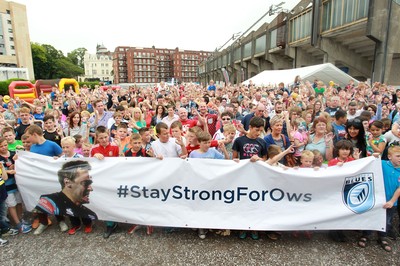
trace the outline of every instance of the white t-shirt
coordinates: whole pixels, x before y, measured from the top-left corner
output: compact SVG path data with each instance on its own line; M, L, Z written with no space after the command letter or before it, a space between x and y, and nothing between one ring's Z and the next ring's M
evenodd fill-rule
M152 148L155 155L156 156L161 155L165 158L172 157L178 157L182 153L182 149L180 145L176 144L175 139L176 138L169 138L168 142L164 143L162 143L159 139L151 143L151 148Z

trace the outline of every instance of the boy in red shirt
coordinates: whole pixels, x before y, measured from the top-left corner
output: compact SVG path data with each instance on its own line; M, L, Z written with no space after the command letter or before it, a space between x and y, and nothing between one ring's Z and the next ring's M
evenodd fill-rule
M110 143L110 136L108 131L106 127L102 126L97 126L95 134L97 144L92 147L91 153L91 157L94 157L102 161L105 157L118 157L120 154L119 148L117 145ZM106 230L103 235L103 238L107 239L116 229L118 225L116 222L106 221Z

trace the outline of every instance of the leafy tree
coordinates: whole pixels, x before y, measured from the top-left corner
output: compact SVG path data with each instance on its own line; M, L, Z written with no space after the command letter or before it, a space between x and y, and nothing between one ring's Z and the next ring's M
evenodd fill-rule
M84 56L85 48L79 48L75 50L68 54L68 57L65 57L62 51L57 49L50 45L44 44L32 43L31 46L34 69L36 78L39 79L46 79L69 78L73 78L78 76L84 73L83 68L79 66L81 58L83 64L83 57L81 57L82 52Z
M88 50L85 48L78 48L76 49L75 49L69 53L68 52L67 56L74 64L80 66L78 67L84 68L84 58L85 52Z

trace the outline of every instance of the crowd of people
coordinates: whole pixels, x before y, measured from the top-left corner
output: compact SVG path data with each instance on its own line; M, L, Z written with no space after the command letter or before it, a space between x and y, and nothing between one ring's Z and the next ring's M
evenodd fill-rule
M132 157L154 157L160 159L168 157L213 159L262 161L275 167L314 168L340 166L350 161L369 156L381 156L387 203L383 206L387 213L387 232L378 232L378 242L385 251L392 251L389 238L396 239L397 235L393 222L399 195L400 151L400 89L380 83L369 84L364 82L343 84L337 84L333 81L325 84L321 81L302 81L296 76L294 83L288 86L283 83L267 87L236 85L216 86L212 80L205 86L190 83L168 86L162 82L154 87L109 88L104 91L101 87L89 88L83 86L77 94L72 88L61 91L55 86L50 94L40 96L31 103L6 95L0 98L0 159L1 163L0 196L0 225L3 236L28 233L33 229L36 235L43 233L52 221L45 200L39 204L32 216L34 221L24 221L23 216L23 203L15 181L15 151L19 149L57 158L71 158L94 157L101 160L107 157L127 156ZM89 217L71 217L71 227L66 222L65 215L55 215L61 231L72 235L82 228L81 219L86 233L92 233L92 221ZM91 180L75 184L75 177L67 180L60 180L63 196L68 197L70 187L81 188L82 198L91 190ZM105 221L104 238L109 238L119 225L113 221ZM364 231L357 242L360 247L366 247L371 238L372 232ZM330 235L334 241L347 241L344 231L330 231ZM253 240L260 239L257 231L241 231L237 234L242 240L249 234ZM274 241L280 238L280 232L267 232L267 236ZM207 230L199 229L198 234L203 240L206 236ZM132 225L127 233L134 233L140 225ZM217 234L230 235L230 230L217 230ZM151 234L154 227L147 225L147 234ZM0 236L0 246L8 243ZM313 232L304 232L306 237L311 238ZM77 168L76 175L83 169Z

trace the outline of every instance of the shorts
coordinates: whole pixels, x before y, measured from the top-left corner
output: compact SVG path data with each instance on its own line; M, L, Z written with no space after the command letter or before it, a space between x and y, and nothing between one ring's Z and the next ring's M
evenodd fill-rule
M22 203L22 199L21 195L19 191L15 191L15 192L8 194L8 196L6 200L6 203L7 207L14 207L18 204L20 204Z

